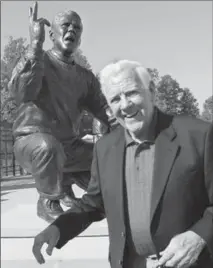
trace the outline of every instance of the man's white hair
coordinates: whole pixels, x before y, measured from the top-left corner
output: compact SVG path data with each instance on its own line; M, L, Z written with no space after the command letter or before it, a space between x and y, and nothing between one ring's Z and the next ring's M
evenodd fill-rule
M145 89L149 89L150 83L152 80L151 76L146 68L142 66L139 62L126 60L118 60L118 61L111 63L106 66L100 71L99 76L101 87L103 94L107 94L107 89L117 82L117 78L119 77L119 78L123 76L135 79L137 82L139 79L139 83L141 83L144 88Z

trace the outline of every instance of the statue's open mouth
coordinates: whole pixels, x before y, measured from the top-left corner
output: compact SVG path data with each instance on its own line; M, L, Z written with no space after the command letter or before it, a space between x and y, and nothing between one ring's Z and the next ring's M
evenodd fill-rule
M74 42L75 40L75 35L74 34L72 35L67 36L63 39L66 41L70 42Z

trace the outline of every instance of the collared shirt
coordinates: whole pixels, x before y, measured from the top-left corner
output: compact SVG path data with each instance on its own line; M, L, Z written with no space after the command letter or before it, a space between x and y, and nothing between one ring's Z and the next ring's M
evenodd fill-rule
M126 130L125 134L126 140L126 151L125 160L126 160L125 169L126 202L127 206L126 216L127 220L127 229L128 251L129 258L134 255L134 260L138 263L144 263L145 257L155 253L155 252L150 232L150 217L151 195L155 148L154 140L156 121L156 112L154 112L152 123L150 129L151 140L145 140L141 143L135 142ZM131 268L135 267L132 262L129 260Z

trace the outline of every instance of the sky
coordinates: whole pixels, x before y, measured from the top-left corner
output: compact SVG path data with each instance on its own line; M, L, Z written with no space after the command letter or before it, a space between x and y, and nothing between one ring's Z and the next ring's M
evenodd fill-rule
M99 71L108 63L115 59L123 59L134 60L139 62L146 67L158 69L160 76L169 74L179 83L182 88L186 87L190 89L198 101L201 109L206 98L212 95L212 27L212 1L96 1L38 1L38 17L43 17L47 19L51 22L55 14L66 9L70 9L79 13L82 19L84 27L82 39L81 49L91 65L95 73ZM1 55L2 55L4 47L8 40L8 36L13 36L14 38L23 37L29 40L28 25L28 13L29 7L33 5L33 1L1 1ZM47 27L44 49L51 49L51 43L49 39Z

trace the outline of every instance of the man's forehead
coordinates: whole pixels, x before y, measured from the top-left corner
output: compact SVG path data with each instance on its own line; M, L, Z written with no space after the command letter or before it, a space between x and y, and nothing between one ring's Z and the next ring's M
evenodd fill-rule
M56 15L53 20L53 22L57 24L64 20L73 20L77 22L81 22L81 18L80 17L75 11L70 10L66 10L61 12L60 12L57 14Z
M109 83L111 86L115 86L116 89L118 87L123 88L127 87L131 85L132 85L136 86L134 85L138 84L138 81L136 76L135 73L123 72L121 73L120 73L115 76L111 77L111 79L109 79Z
M133 86L139 86L145 88L143 89L148 89L150 84L151 78L148 72L144 69L138 69L137 71L133 69L128 70L127 68L127 70L123 70L113 79L114 81L114 83L118 83L128 86L128 87L132 85Z
M118 94L128 92L139 88L139 85L135 79L132 78L134 77L126 77L118 76L120 77L116 77L110 81L109 82L107 87L106 94L110 97L112 97Z

